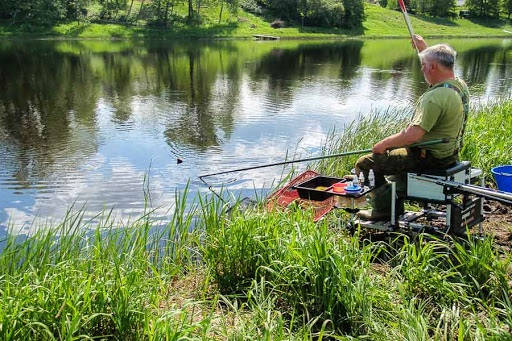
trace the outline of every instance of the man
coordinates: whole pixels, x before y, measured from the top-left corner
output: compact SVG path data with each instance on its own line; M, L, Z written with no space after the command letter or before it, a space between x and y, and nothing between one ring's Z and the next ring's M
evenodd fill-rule
M410 171L416 171L428 169L436 170L449 168L458 162L458 152L461 147L465 124L469 108L469 93L466 84L454 76L454 66L456 53L449 45L440 44L428 48L421 36L415 35L414 42L418 48L424 77L430 87L419 99L416 105L415 112L408 126L400 132L385 138L374 145L372 149L373 154L364 155L356 163L355 169L358 174L362 171L367 180L369 170L373 169L375 176L375 189L371 199L372 209L359 212L360 218L366 220L383 220L390 218L391 200L391 192L390 187L385 177L391 175L397 183L397 190L399 197L405 197L406 174ZM419 142L432 140L446 137L450 142L429 146L422 149L408 148L388 149L407 146ZM404 207L399 207L397 213L401 214Z

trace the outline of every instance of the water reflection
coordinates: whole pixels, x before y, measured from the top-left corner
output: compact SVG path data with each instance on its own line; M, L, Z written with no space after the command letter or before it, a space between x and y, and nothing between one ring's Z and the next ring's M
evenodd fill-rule
M377 41L350 40L342 42L213 42L195 43L153 42L141 43L81 41L55 41L1 42L0 50L0 225L12 220L16 224L30 223L35 215L59 219L73 201L78 206L86 204L88 216L92 216L102 209L115 207L122 217L138 216L145 208L144 185L152 192L151 203L154 207L168 207L176 189L183 189L189 180L201 173L283 159L287 150L300 154L316 153L334 124L338 127L375 108L404 107L414 102L427 88L417 60L405 40ZM512 43L506 40L452 40L451 44L459 51L457 73L468 81L475 100L482 101L510 94ZM229 188L238 191L266 187L282 170L266 170L243 175ZM142 180L149 172L151 181L145 185ZM181 166L176 165L177 156L186 160ZM192 183L193 190L205 190Z

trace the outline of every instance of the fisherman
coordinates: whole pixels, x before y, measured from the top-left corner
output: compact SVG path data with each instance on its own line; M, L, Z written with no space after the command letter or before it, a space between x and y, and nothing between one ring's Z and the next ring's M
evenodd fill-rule
M446 44L440 44L429 47L421 36L415 34L413 43L418 49L421 62L421 69L430 88L420 97L416 105L414 114L408 126L400 132L385 138L374 145L372 149L373 153L361 157L356 163L355 168L358 175L362 172L367 180L370 169L374 171L376 189L372 193L370 202L372 210L363 210L358 213L359 217L364 220L386 220L390 218L391 212L391 187L388 180L396 182L398 199L404 198L406 194L406 180L407 172L425 170L442 170L454 166L458 161L458 153L462 145L462 139L469 108L469 92L466 84L454 76L454 65L456 57L456 51ZM404 147L414 143L432 140L441 138L447 138L449 142L429 146L422 149ZM398 200L397 214L403 214L403 200Z

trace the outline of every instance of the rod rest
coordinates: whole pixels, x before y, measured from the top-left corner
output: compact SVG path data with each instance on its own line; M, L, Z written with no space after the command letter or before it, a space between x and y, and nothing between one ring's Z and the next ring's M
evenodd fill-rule
M438 169L424 170L420 172L418 172L418 175L431 175L447 177L451 176L465 170L470 169L471 165L470 161L460 161L462 162L458 162L453 166L449 168L442 170L444 169Z

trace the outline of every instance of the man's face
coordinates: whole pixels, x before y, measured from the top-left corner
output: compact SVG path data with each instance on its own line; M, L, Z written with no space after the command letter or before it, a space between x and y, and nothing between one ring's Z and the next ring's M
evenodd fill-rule
M421 65L422 63L422 65L421 69L424 75L424 77L426 81L429 85L432 85L432 80L431 82L432 77L431 76L433 68L433 63L427 60L422 60Z

